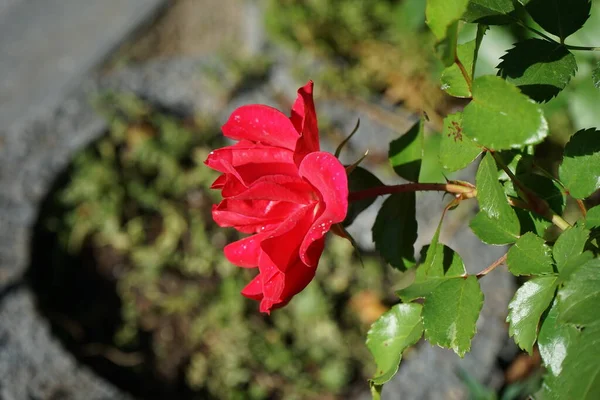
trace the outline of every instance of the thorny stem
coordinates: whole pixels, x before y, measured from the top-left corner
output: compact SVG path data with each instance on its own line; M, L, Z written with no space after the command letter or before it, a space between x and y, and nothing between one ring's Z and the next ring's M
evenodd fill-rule
M505 264L507 257L508 252L501 257L486 268L480 272L476 274L476 279L480 279L485 276L499 266L503 264Z
M475 187L471 187L466 185L447 183L448 184L438 183L409 183L405 184L379 186L355 192L351 192L349 195L349 202L353 202L362 200L366 198L375 197L383 195L398 193L421 191L441 191L455 194L457 198L466 199L476 197L477 192Z

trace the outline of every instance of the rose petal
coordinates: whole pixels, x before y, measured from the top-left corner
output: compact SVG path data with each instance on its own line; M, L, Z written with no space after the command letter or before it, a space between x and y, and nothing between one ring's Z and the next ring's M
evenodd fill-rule
M295 295L302 291L311 281L314 277L317 269L306 266L303 262L298 262L298 263L289 268L285 273L285 282L283 291L280 295L282 302L277 304L277 308L286 305L291 299Z
M306 204L312 200L310 192L304 192L291 189L274 181L264 180L255 183L246 190L230 198L238 200L260 200L283 201L301 204Z
M266 234L257 234L234 242L225 246L224 251L225 257L233 264L245 268L254 268L259 266L259 258L262 251L260 246L262 241L266 238Z
M260 301L263 297L263 289L262 278L260 274L259 274L248 284L242 289L241 294L248 298Z
M294 203L265 200L245 200L225 199L217 206L213 206L212 215L215 222L222 227L234 227L244 233L253 233L267 230L271 230L272 226L278 224L296 210L300 205Z
M298 90L298 96L293 106L290 119L297 131L301 133L301 137L297 141L294 158L296 163L299 164L306 154L320 150L317 118L313 98L313 81L309 81L306 85Z
M305 236L312 223L314 205L300 208L281 223L279 226L269 233L268 238L261 243L261 247L264 253L263 257L268 257L268 261L261 261L261 267L264 265L269 265L269 261L280 271L285 272L289 266L299 262L299 250Z
M238 140L243 139L264 144L293 150L295 148L299 135L289 118L275 108L263 105L247 105L237 108L231 115L229 119L222 128L223 134L227 137Z
M306 155L300 166L300 175L313 185L323 201L315 212L315 219L310 229L304 239L300 249L300 257L307 264L315 267L318 260L309 255L318 253L313 250L309 250L309 246L324 236L333 224L341 222L345 219L348 206L348 183L345 168L334 155L324 152L317 152Z
M229 165L236 167L243 165L254 163L260 164L267 163L284 163L293 164L293 152L287 149L276 147L272 147L254 144L249 142L241 142L233 146L230 146L215 150L210 153L205 162L206 165L221 172L228 172L219 168L222 168L220 160L227 160Z
M216 179L210 187L212 189L219 189L223 188L226 182L227 178L226 174L222 174Z

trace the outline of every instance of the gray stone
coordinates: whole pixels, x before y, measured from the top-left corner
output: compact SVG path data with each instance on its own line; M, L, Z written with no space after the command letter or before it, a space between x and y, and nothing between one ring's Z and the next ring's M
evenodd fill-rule
M130 33L164 4L166 0L29 0L25 1L3 0L0 4L0 85L0 126L8 127L58 103L68 91L76 86L90 69L96 65Z
M124 400L130 398L76 363L74 359L59 346L56 339L52 337L46 322L39 317L35 309L35 301L33 295L27 288L17 287L2 296L0 303L0 371L0 400L23 400L27 399L46 400Z

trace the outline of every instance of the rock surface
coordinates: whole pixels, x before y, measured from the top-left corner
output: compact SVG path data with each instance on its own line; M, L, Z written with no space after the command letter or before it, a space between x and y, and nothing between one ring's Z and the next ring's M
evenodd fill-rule
M0 127L7 127L19 122L44 109L55 106L83 77L141 23L148 20L166 1L160 0L1 0L0 5L0 87Z

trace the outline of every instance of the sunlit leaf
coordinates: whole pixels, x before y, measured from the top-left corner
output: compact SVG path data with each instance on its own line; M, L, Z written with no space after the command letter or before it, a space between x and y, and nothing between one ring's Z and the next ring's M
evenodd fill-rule
M509 335L513 336L518 346L530 354L537 337L538 327L541 316L553 300L558 278L555 276L546 276L544 277L537 277L526 282L518 289L508 307L509 311L507 321L509 324Z
M387 312L382 315L371 327L367 335L366 343L375 360L377 367L376 375L371 380L376 385L382 385L391 379L396 373L404 351L409 347L416 343L423 336L423 325L421 315L422 307L420 304L411 303L407 304L398 304L394 306Z
M507 264L511 273L517 276L522 275L541 275L554 273L552 262L551 248L547 245L543 239L533 233L529 232L519 238L511 248L508 253L507 258Z
M445 117L441 141L439 155L440 162L443 168L451 172L453 172L464 168L474 161L482 151L481 147L476 144L462 132L462 113L449 114L446 118Z
M472 339L476 331L476 324L483 302L483 297L478 280L473 275L463 279L451 279L442 283L433 290L431 294L427 296L423 308L423 317L425 332L425 337L430 343L454 350L462 358L470 349Z
M446 37L448 27L460 19L466 10L469 0L427 0L426 11L426 22L439 41Z
M541 142L548 135L548 126L541 107L519 91L516 87L499 77L491 76L482 76L474 80L472 88L473 99L465 108L463 112L463 127L465 134L477 143L490 149L497 150L516 148L521 148L527 145Z

